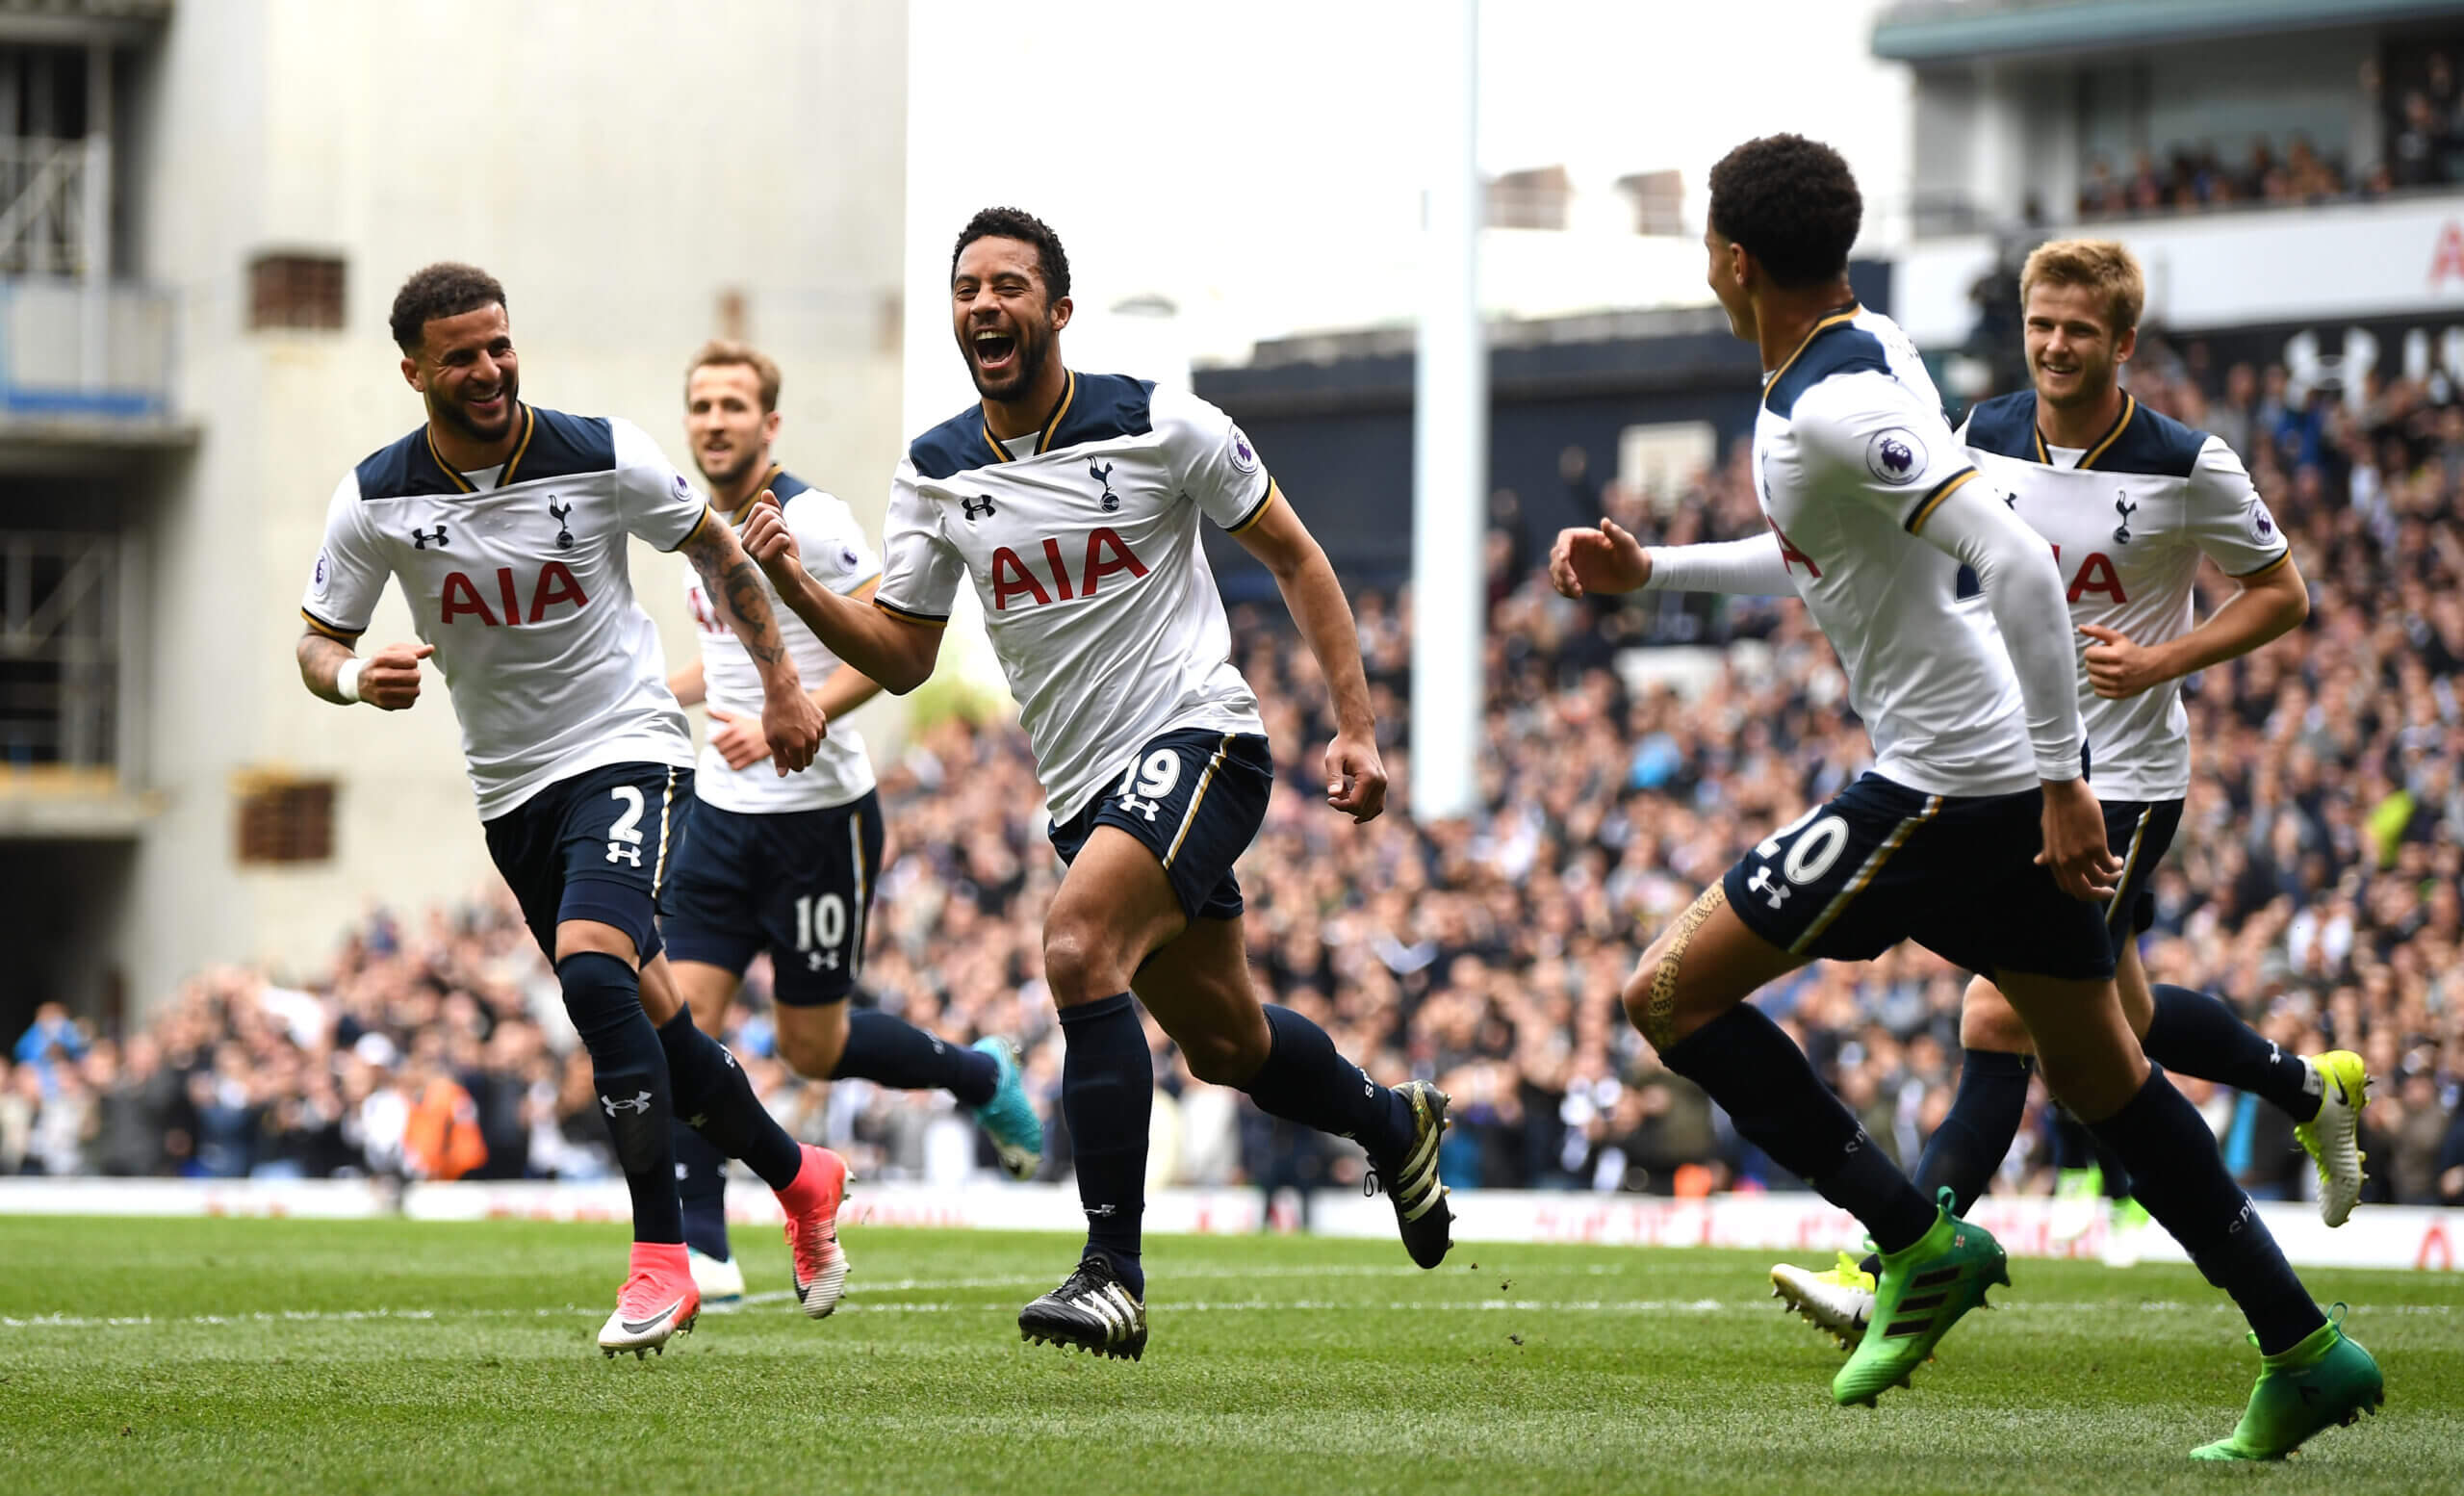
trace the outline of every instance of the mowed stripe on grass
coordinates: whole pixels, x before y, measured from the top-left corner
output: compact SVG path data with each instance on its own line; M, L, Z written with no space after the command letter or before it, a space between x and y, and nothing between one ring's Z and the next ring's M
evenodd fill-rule
M2158 1491L2210 1489L2218 1477L2182 1457L2230 1429L2257 1368L2230 1308L2189 1269L2015 1262L2008 1312L1972 1315L1915 1381L1871 1412L1834 1409L1826 1388L1838 1353L1766 1299L1768 1257L1732 1252L1465 1244L1436 1272L1411 1270L1396 1245L1291 1239L1155 1238L1147 1255L1155 1342L1144 1363L1109 1363L1018 1343L1012 1316L1071 1264L1075 1243L1062 1236L850 1228L855 1274L843 1314L814 1325L786 1302L786 1255L770 1232L738 1235L756 1298L645 1363L601 1361L589 1342L622 1270L623 1230L603 1225L0 1220L0 1463L9 1490L714 1491ZM2315 1273L2314 1290L2355 1305L2348 1327L2387 1368L2386 1415L2321 1437L2270 1489L2416 1492L2464 1453L2464 1282L2453 1276Z

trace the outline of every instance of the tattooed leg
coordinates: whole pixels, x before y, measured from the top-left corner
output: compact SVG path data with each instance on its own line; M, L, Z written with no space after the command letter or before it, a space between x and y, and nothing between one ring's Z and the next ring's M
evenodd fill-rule
M1679 985L1682 962L1698 932L1715 911L1727 903L1724 887L1716 883L1703 892L1655 946L1656 960L1647 954L1646 963L1650 970L1640 1013L1629 1011L1647 1041L1657 1050L1664 1050L1676 1041L1675 1024Z

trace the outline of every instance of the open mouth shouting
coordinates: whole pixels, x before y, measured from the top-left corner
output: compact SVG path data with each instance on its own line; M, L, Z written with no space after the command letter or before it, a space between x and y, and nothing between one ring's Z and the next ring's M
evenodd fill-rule
M967 351L979 376L997 383L1015 371L1019 356L1018 339L1011 332L998 327L983 326L970 330Z

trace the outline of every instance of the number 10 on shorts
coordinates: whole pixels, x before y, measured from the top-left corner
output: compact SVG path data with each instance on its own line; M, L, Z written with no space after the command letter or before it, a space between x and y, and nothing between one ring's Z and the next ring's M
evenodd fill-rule
M836 969L840 963L840 948L847 933L848 912L846 900L836 892L798 898L794 902L797 952L806 954L810 969Z

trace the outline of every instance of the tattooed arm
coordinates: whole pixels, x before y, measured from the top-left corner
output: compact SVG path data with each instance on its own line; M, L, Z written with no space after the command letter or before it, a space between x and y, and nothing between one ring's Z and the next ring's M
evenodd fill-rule
M762 587L760 571L743 550L732 526L709 514L680 548L700 576L706 595L743 644L760 675L764 686L763 731L775 765L783 777L809 764L827 725L803 685Z

